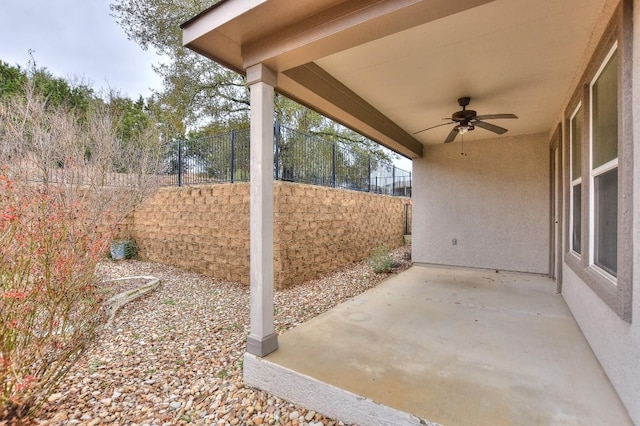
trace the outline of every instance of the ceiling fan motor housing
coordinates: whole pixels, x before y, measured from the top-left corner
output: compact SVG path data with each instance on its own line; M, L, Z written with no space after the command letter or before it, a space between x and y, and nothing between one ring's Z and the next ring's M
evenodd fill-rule
M462 111L455 112L452 116L452 120L456 122L463 123L467 123L469 122L476 117L477 113L476 111L472 110L460 110Z

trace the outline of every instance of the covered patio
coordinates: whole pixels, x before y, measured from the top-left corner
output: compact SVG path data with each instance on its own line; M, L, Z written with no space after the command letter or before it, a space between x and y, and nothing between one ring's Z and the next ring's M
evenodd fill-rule
M632 425L625 409L552 281L541 275L495 271L415 266L371 290L280 336L280 349L262 359L251 355L245 356L246 382L348 423L367 424L420 424L420 419L444 425L581 425Z
M243 75L251 93L251 189L250 198L251 326L244 366L247 383L348 422L362 424L420 424L427 421L448 424L627 424L640 421L640 322L632 316L640 310L640 214L640 151L636 146L640 100L640 0L464 0L222 0L183 24L183 43L187 47ZM413 213L412 260L419 265L377 288L279 337L273 323L273 152L274 98L276 91L413 160Z

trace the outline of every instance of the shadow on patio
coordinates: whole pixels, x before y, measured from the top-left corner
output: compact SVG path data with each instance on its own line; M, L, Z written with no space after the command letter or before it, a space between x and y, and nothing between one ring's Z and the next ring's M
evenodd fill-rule
M421 419L445 425L522 425L526 424L563 425L631 424L626 412L553 282L545 277L528 274L415 266L371 290L280 336L280 350L262 359L247 355L245 359L245 379L247 383L347 422L361 424L420 424Z

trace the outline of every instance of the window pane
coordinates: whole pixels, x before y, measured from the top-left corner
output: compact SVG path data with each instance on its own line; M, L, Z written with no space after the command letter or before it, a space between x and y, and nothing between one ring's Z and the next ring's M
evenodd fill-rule
M595 212L595 251L594 256L596 265L615 276L617 276L617 219L618 187L618 169L616 168L599 175L595 177L594 182Z
M581 107L571 121L571 165L572 169L571 180L575 180L581 176L581 160L582 122Z
M617 113L618 107L617 103L618 99L617 76L617 53L614 53L594 84L592 88L593 126L593 148L592 167L595 168L617 157L618 131L618 117Z
M572 197L573 206L572 217L572 233L571 237L572 245L571 247L573 251L579 254L581 253L581 184L578 184L572 187L573 192Z

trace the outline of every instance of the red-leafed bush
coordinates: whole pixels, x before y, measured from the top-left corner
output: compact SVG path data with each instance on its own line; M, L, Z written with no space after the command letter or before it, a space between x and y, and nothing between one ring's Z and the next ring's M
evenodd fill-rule
M124 145L117 135L117 127L108 113L97 108L81 120L68 110L47 105L46 100L27 89L25 97L0 102L0 421L14 421L34 414L95 336L103 320L102 303L94 275L97 263L104 257L117 225L145 195L155 187L155 170L159 163L159 137L150 133Z
M100 298L94 282L94 271L97 263L103 255L112 233L107 229L99 229L91 220L81 206L67 204L62 190L54 186L44 186L10 181L5 174L0 174L0 382L2 386L0 396L0 419L19 417L34 409L56 386L68 368L78 357L94 336L97 327L101 322Z

